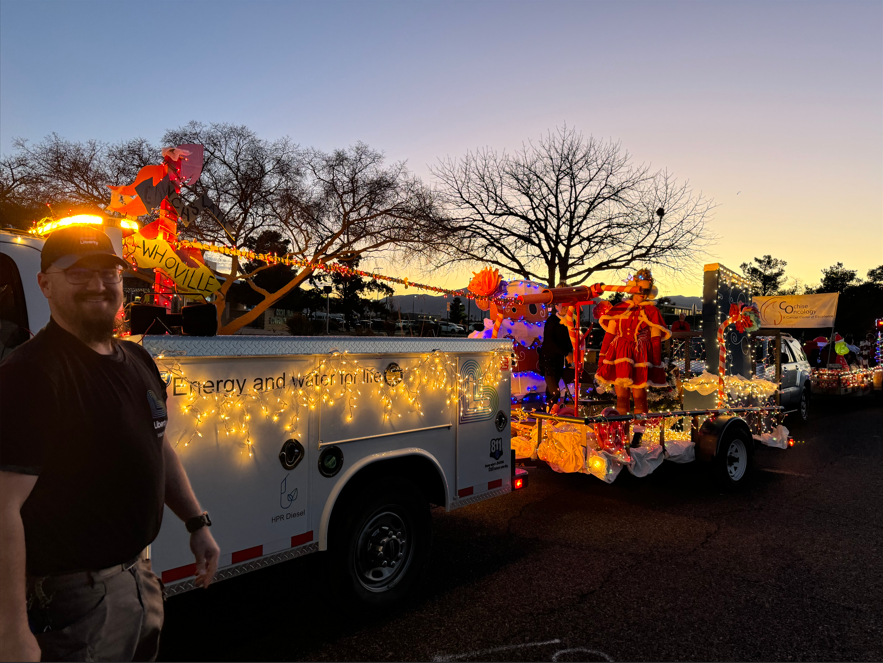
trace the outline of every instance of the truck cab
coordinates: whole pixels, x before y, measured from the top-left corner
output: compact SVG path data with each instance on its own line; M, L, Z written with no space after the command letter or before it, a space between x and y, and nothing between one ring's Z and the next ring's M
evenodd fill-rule
M2 229L0 233L0 360L6 356L19 345L23 343L48 323L50 314L47 301L40 291L36 276L40 269L40 256L43 240L21 231Z

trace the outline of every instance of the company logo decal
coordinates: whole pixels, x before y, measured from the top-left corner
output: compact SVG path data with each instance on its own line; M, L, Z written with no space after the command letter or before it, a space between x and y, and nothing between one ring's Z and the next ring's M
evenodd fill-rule
M162 400L157 397L152 390L147 390L147 397L151 412L154 419L167 418L167 411L165 405Z
M298 490L295 486L294 490L288 491L287 486L287 482L288 474L283 479L280 486L280 507L287 510L298 497Z
M460 410L459 423L469 423L490 420L498 409L499 397L495 387L481 384L481 367L477 360L468 359L461 364L460 373L464 379L462 388L463 392L460 402Z
M491 439L490 444L490 452L489 457L495 460L499 460L503 454L503 440L501 437Z

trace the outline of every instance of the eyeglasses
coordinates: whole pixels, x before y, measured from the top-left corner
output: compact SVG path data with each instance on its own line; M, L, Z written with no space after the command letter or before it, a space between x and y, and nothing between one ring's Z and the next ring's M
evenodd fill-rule
M96 273L103 284L110 285L120 283L122 279L122 267L115 266L110 268L92 269L80 267L72 267L64 270L60 270L65 276L68 283L74 285L84 285L90 282Z

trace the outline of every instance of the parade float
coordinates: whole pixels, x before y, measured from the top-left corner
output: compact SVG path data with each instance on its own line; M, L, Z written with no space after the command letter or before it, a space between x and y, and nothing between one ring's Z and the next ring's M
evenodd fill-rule
M755 373L752 333L759 330L760 314L742 278L719 264L706 266L703 308L706 347L716 349L716 361L698 376L675 376L676 389L671 388L672 364L660 356L661 341L669 334L652 310L653 280L648 271L639 271L623 288L632 298L598 316L606 334L601 354L602 364L596 379L595 392L617 387L617 406L593 413L591 400L577 400L573 408L556 414L537 411L513 410L513 449L519 458L545 461L554 471L589 474L609 483L625 468L636 476L647 476L667 460L677 463L707 461L726 488L741 485L749 475L756 444L786 449L795 443L781 420L783 409L777 402L778 384ZM646 390L670 390L679 396L665 407L650 411L648 404L659 400L646 397ZM541 296L527 295L523 302L543 301L548 305L567 300L568 295L546 288ZM629 391L634 399L634 412L627 412ZM587 303L588 287L579 301Z

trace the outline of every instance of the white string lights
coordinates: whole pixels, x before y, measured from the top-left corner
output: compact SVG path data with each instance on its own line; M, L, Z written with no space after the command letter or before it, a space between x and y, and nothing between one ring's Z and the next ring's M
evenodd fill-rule
M334 352L318 359L314 368L306 374L293 375L283 384L261 389L244 389L230 393L204 393L199 380L193 379L186 374L179 355L161 352L155 357L161 371L166 373L176 388L188 391L179 407L182 413L192 417L192 428L185 432L184 447L202 436L206 426L213 426L226 437L235 436L241 440L249 457L253 457L252 421L256 418L282 423L284 430L297 438L304 413L323 405L333 407L335 402L343 403L344 420L352 423L357 408L366 397L380 405L382 421L401 417L404 412L413 412L423 417L422 397L429 393L444 392L446 408L459 402L467 378L458 374L456 358L437 350L422 355L410 366L403 366L397 377L392 380L375 368L366 366L347 352ZM511 360L508 351L496 350L481 363L476 378L481 385L495 387L502 380ZM354 374L363 378L359 382L343 378Z

